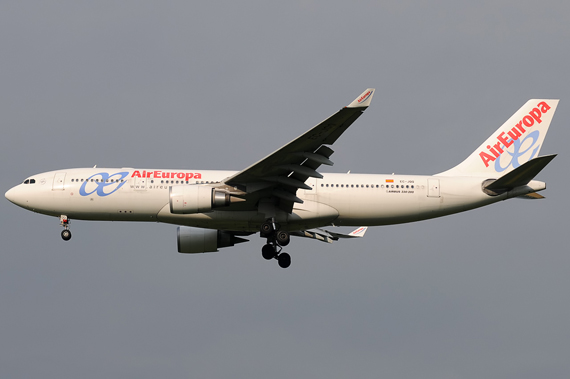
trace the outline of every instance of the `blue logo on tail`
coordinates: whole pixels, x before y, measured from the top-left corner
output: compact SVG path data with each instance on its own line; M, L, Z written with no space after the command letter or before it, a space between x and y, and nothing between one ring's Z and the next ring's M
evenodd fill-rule
M513 169L518 167L522 164L534 158L538 151L541 145L535 147L540 135L538 130L535 130L527 135L524 139L511 140L514 148L513 152L506 150L504 151L509 154L511 158L510 162L504 167L501 166L501 159L495 159L495 168L496 172L501 172L506 170L512 165ZM532 143L524 151L520 151L521 147L528 138L532 138ZM529 157L522 162L523 163L519 162L519 157L520 157L528 152L534 148L534 149ZM504 145L501 147L504 149Z

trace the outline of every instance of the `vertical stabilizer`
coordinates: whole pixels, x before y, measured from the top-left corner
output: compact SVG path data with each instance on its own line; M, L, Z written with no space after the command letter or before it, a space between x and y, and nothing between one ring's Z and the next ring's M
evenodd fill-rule
M546 135L559 100L545 99L532 99L525 104L467 158L463 162L451 169L439 174L441 176L476 176L499 177L522 165L538 155Z

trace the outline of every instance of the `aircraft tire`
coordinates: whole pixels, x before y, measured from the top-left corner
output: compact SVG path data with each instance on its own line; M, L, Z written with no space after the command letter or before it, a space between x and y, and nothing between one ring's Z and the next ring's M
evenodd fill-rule
M278 231L276 235L276 242L281 246L287 246L290 242L290 234L286 231Z
M61 232L61 236L64 241L67 241L71 239L71 232L67 229L66 229Z
M291 262L291 258L289 254L287 253L280 253L278 257L278 263L281 268L286 268L290 266Z
M267 235L269 235L273 233L274 232L272 223L268 221L267 221L262 224L260 229L262 234Z
M262 255L266 260L270 260L274 258L276 255L275 249L271 244L267 244L263 246L262 251Z

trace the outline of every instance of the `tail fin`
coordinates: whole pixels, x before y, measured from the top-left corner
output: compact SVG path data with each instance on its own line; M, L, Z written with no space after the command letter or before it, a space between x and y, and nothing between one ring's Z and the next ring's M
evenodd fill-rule
M451 169L436 175L445 176L482 176L495 177L503 175L522 165L538 155L543 142L546 135L559 100L533 99L526 103L464 161Z

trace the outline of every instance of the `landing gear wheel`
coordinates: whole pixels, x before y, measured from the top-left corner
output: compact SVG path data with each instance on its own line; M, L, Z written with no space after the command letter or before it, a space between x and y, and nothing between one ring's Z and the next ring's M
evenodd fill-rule
M290 266L291 262L291 258L289 254L287 253L282 253L276 258L278 259L278 263L281 268L286 268Z
M262 234L267 236L268 235L272 234L274 231L272 222L268 221L267 221L262 224L260 229Z
M61 232L61 236L64 241L67 241L71 239L71 232L68 230L66 229Z
M288 232L286 231L278 231L276 235L276 242L281 246L286 246L289 244L290 240L290 236Z
M274 246L270 244L267 244L263 246L262 251L262 255L266 260L270 260L276 257L276 252Z

